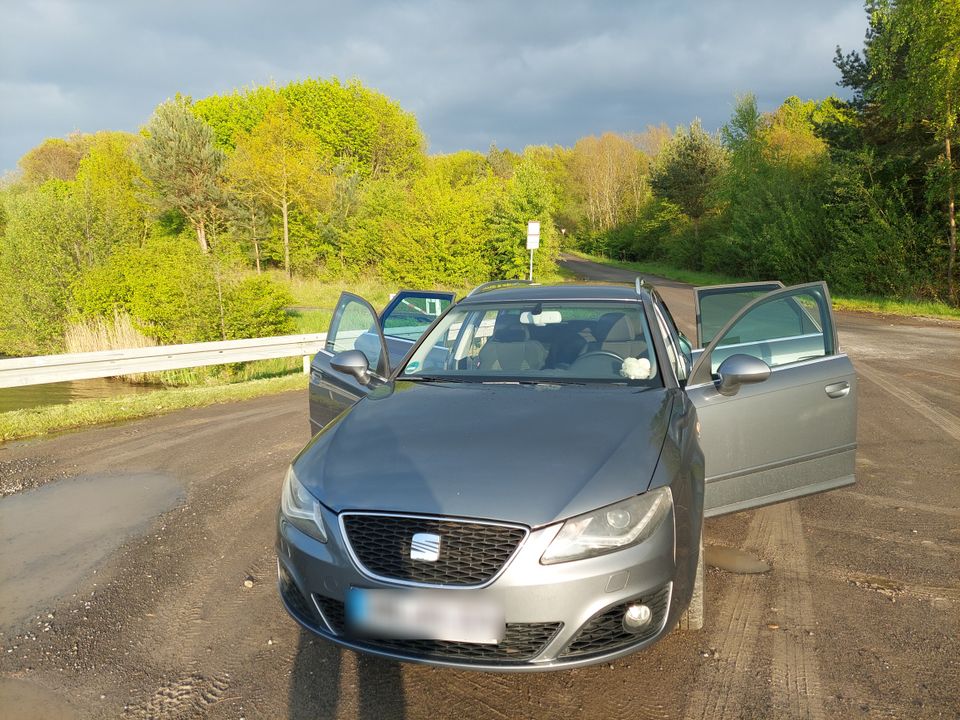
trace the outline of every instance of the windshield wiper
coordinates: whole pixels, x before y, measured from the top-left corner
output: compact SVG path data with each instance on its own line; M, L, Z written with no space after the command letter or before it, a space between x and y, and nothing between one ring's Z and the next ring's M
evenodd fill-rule
M414 374L416 375L402 375L397 377L397 380L402 381L424 382L443 383L467 383L476 381L469 379L460 377Z

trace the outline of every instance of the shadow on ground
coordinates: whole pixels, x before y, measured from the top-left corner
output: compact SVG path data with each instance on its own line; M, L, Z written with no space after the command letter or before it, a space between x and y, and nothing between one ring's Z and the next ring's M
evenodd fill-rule
M406 704L400 663L386 659L354 653L341 649L332 643L314 637L306 631L301 631L298 648L292 671L289 702L291 720L325 720L353 714L350 710L356 704L358 720L399 720L406 717Z

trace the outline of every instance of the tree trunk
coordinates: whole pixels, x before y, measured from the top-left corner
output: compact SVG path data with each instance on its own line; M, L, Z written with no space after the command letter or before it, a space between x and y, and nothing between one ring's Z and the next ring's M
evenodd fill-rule
M214 272L218 298L219 317L220 321L221 337L222 340L227 340L227 336L225 328L225 314L224 310L221 277L220 272L219 259L215 259L215 263Z
M196 224L196 228L199 244L202 252L206 255L209 251L209 247L206 238L205 221L202 217Z
M292 277L290 262L289 229L288 226L288 203L286 199L284 199L281 205L283 224L284 259L284 266L288 279Z
M949 133L945 140L945 151L947 163L948 181L948 207L949 229L949 250L947 275L949 299L956 304L958 300L955 285L954 277L957 247L956 228L955 197L954 174L951 151L951 143Z
M258 276L262 272L261 267L261 262L259 241L257 236L256 223L256 215L254 211L251 211L251 227L253 243L254 243L256 268Z

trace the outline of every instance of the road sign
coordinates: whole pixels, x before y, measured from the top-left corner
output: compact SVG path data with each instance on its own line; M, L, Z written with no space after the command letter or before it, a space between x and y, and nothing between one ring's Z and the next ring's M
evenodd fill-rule
M539 248L540 234L540 221L529 221L527 229L527 244L526 246L528 250L534 250Z

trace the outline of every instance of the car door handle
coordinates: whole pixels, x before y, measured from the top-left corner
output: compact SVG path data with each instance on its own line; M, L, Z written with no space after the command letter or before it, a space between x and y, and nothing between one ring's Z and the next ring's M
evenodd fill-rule
M845 381L835 383L825 386L826 394L831 398L839 398L844 397L849 394L850 388L849 382Z

